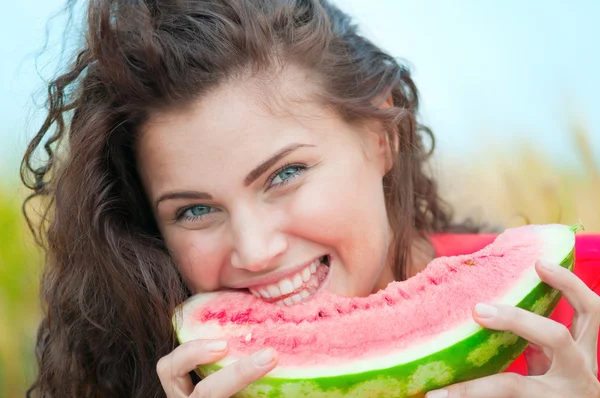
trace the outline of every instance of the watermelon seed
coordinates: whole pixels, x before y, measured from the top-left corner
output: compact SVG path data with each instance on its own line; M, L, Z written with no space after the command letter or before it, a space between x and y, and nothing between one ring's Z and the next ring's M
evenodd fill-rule
M439 282L435 279L430 277L429 279L428 277L429 280L432 284L437 286L438 284L439 286Z
M469 266L472 266L476 265L474 260L470 259L467 260L462 263Z

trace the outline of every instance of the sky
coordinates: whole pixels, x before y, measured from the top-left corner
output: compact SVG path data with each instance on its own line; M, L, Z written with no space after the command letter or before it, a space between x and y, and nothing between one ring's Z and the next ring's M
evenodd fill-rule
M600 37L600 2L593 0L564 1L560 0L506 0L499 2L472 0L449 1L367 0L335 0L340 7L354 16L364 34L391 54L409 65L421 94L421 119L435 131L438 151L442 156L457 157L486 154L490 148L503 149L510 157L512 148L520 142L526 142L565 166L578 166L570 130L576 120L590 132L592 151L600 160L600 53L597 42ZM27 143L43 120L44 82L53 76L57 68L64 17L57 17L48 25L49 17L60 10L64 0L23 0L4 3L0 32L0 152L0 178L11 178L17 173L18 163ZM49 47L40 56L48 29Z

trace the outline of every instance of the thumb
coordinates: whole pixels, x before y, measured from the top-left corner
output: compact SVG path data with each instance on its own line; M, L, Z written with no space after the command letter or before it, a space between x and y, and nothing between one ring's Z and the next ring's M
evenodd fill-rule
M525 350L523 354L526 362L529 376L535 376L542 375L547 373L551 366L552 361L546 354L542 348L534 343L530 343Z

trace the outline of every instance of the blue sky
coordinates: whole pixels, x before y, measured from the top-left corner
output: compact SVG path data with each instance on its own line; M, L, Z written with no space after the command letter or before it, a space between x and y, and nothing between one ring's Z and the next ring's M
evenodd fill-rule
M364 33L396 57L408 60L421 93L423 118L434 129L442 156L457 157L483 152L489 147L510 149L516 142L525 141L564 164L577 165L568 128L573 118L577 119L591 131L593 152L600 158L600 54L598 50L600 2L593 0L568 2L560 0L506 0L501 2L481 1L336 0L341 7L355 15ZM47 18L61 8L62 0L23 0L3 5L3 19L0 25L0 112L0 168L15 174L18 161L27 140L39 125L44 113L35 105L43 102L44 85L35 67L36 54L43 47ZM50 26L50 48L38 61L38 68L45 79L52 76L60 46L59 37L64 21L58 18Z

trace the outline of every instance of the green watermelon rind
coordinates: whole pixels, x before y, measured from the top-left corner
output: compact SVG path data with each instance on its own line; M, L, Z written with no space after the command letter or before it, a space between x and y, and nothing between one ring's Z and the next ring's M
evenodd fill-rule
M416 360L388 368L328 377L300 378L263 377L235 395L235 397L259 398L328 397L388 397L411 398L423 397L425 392L456 383L486 376L504 371L525 349L529 342L511 332L486 329L479 327L476 332L446 348ZM553 312L562 296L560 292L541 281L515 306L547 317ZM211 364L197 368L197 373L204 377L222 368L219 364ZM561 261L560 265L573 271L575 254L573 247L568 256ZM573 233L578 226L569 228Z

